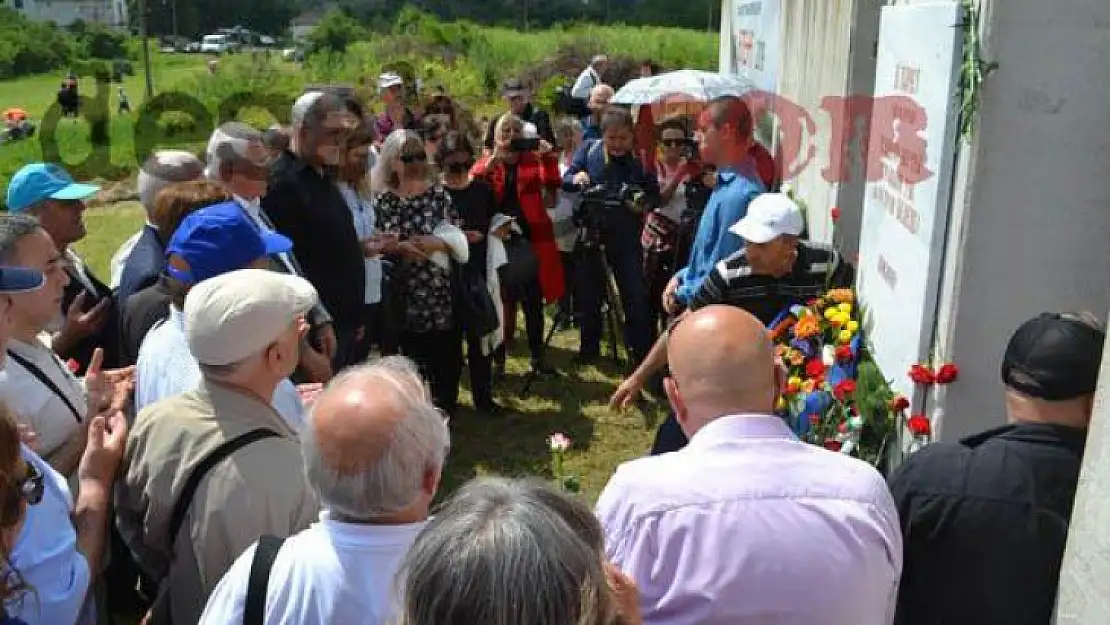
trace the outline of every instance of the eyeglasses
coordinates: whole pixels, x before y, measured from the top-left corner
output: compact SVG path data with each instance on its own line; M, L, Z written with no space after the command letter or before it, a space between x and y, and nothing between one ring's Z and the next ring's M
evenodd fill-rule
M425 151L403 154L398 159L405 164L413 164L427 161L427 155Z
M26 465L26 474L24 478L18 482L19 492L20 497L26 501L29 505L36 505L40 503L43 497L44 491L44 476L34 465L28 462Z

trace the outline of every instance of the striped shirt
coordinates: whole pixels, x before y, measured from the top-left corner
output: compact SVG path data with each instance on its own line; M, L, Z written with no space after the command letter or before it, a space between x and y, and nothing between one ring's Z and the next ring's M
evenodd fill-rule
M712 305L726 305L739 307L749 312L765 324L770 324L780 312L792 305L805 303L830 289L851 287L855 271L832 246L808 241L799 241L797 250L798 254L792 271L781 278L755 274L748 261L746 249L742 249L717 264L695 295L689 307L693 310Z

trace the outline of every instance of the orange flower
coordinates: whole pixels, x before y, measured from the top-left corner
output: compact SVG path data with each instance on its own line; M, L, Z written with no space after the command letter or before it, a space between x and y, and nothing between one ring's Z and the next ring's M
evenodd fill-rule
M855 299L854 294L851 289L834 289L829 291L825 296L838 304L843 303L853 303Z
M800 366L804 363L805 359L805 355L799 350L794 349L790 351L787 360L791 365L796 367Z
M806 339L815 336L820 333L820 327L816 316L807 314L802 317L794 327L794 332L797 339Z

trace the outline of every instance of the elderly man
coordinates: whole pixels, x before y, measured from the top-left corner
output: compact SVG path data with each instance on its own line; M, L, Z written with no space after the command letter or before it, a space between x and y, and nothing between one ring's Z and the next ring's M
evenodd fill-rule
M238 122L228 122L216 129L210 139L206 152L207 166L205 173L208 178L223 185L253 222L264 232L275 232L275 227L261 207L261 199L266 193L269 170L273 160L263 141L263 135L251 126ZM329 359L336 351L336 339L331 317L322 305L317 304L308 316L311 340L302 345L300 368L305 377L323 381L330 369ZM304 271L291 251L271 256L273 270L304 277Z
M603 131L601 127L602 117L615 93L612 87L606 84L599 84L591 90L586 106L589 113L583 120L583 141L601 140Z
M7 207L11 213L27 213L37 218L62 254L62 265L70 280L60 304L59 312L63 315L64 323L52 339L51 345L55 352L63 358L76 360L82 372L88 365L95 347L104 348L104 366L115 367L119 365L118 309L114 303L112 291L92 274L84 262L70 247L87 236L83 215L86 208L85 200L99 191L99 186L78 183L62 168L54 164L35 163L24 166L12 178L7 189Z
M519 78L509 78L502 85L502 95L509 106L508 113L519 117L522 121L535 127L537 136L553 146L557 144L549 115L535 106L531 100L531 92ZM484 143L485 149L492 150L494 146L494 129L501 116L498 116L489 124Z
M1008 424L955 442L931 444L907 459L890 480L905 538L905 565L895 622L899 625L1045 624L1052 621L1060 570L1093 407L1106 336L1105 326L1091 314L1045 313L1024 322L1011 337L1002 359L1001 372Z
M864 462L799 441L782 419L772 413L783 379L769 335L759 320L738 308L715 306L697 311L678 324L670 338L671 377L666 380L666 393L691 444L681 451L632 461L620 466L598 500L597 513L606 533L606 551L612 562L637 582L645 624L737 625L775 623L838 625L883 625L891 621L902 561L902 539L894 503L879 472Z
M86 445L91 416L101 410L97 397L91 399L84 382L76 376L43 340L46 330L57 317L57 304L69 281L63 258L49 235L36 219L28 215L0 215L0 264L27 267L46 275L43 288L7 295L8 307L6 314L10 330L5 346L6 364L0 375L0 395L21 423L37 433L41 455L62 475L73 476ZM109 378L112 384L131 385L132 369L100 373L98 364L95 378Z
M111 284L116 290L116 301L122 304L133 294L155 283L165 263L165 244L171 234L159 232L154 219L155 203L159 193L171 184L196 180L202 177L204 165L197 157L188 152L176 150L154 152L143 165L138 175L138 187L139 199L147 215L147 224L123 243L111 260L112 273Z
M272 562L268 586L275 590L262 597L266 625L301 625L310 614L310 622L380 624L392 623L395 609L392 584L394 571L429 517L429 507L437 489L450 438L446 422L433 403L413 363L401 357L391 357L347 370L334 379L313 405L310 425L302 435L302 452L307 480L324 507L319 522L283 543L265 539L241 555L210 598L200 623L214 625L243 622L251 581L261 563Z
M601 54L593 56L589 65L580 73L572 87L570 95L574 98L581 100L585 100L591 97L591 92L594 88L602 83L602 75L605 71L608 65L608 56Z
M162 586L152 612L175 623L196 623L212 590L237 557L263 533L286 537L309 526L320 509L301 472L297 435L267 400L296 367L298 346L305 327L303 316L316 302L316 292L302 279L261 269L243 269L212 278L194 286L184 301L184 322L189 349L200 366L203 378L198 389L159 402L139 412L129 439L125 473L116 488L117 526L140 567Z
M331 364L336 371L352 363L358 336L364 331L365 253L351 217L350 209L330 172L339 164L343 148L343 138L365 121L350 113L343 98L333 93L316 92L302 96L294 106L294 126L293 151L283 153L273 165L268 188L261 202L262 209L278 231L292 239L303 274L318 290L322 303L332 317L335 338ZM326 350L326 344L317 342L316 346Z
M185 218L177 229L167 248L167 281L170 297L169 318L149 331L141 346L137 363L137 376L140 381L136 392L135 407L137 412L160 400L194 389L201 380L201 368L188 349L184 324L183 309L188 292L199 283L232 271L249 267L268 268L270 255L290 252L293 244L281 234L258 230L234 201L199 209ZM303 427L304 408L296 388L287 378L277 386L271 404L295 431Z
M848 288L853 284L854 270L832 246L798 239L805 229L804 217L799 206L785 194L763 194L753 201L747 215L730 228L729 232L747 241L746 247L718 264L691 301L689 311L712 305L730 305L746 310L767 326L788 306L804 303L832 288ZM614 394L610 405L615 408L626 408L639 396L640 392L667 363L667 338L665 334L655 344L648 356ZM682 448L688 441L673 414L659 427L652 454L666 453Z

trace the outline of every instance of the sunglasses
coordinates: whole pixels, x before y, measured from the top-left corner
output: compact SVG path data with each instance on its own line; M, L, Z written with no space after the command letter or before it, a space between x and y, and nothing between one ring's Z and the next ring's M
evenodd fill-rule
M427 161L427 155L425 151L403 154L398 158L403 164L413 164Z
M19 492L20 497L26 501L29 505L36 505L40 503L43 497L44 491L44 476L32 463L26 463L26 474L24 478L18 482Z

